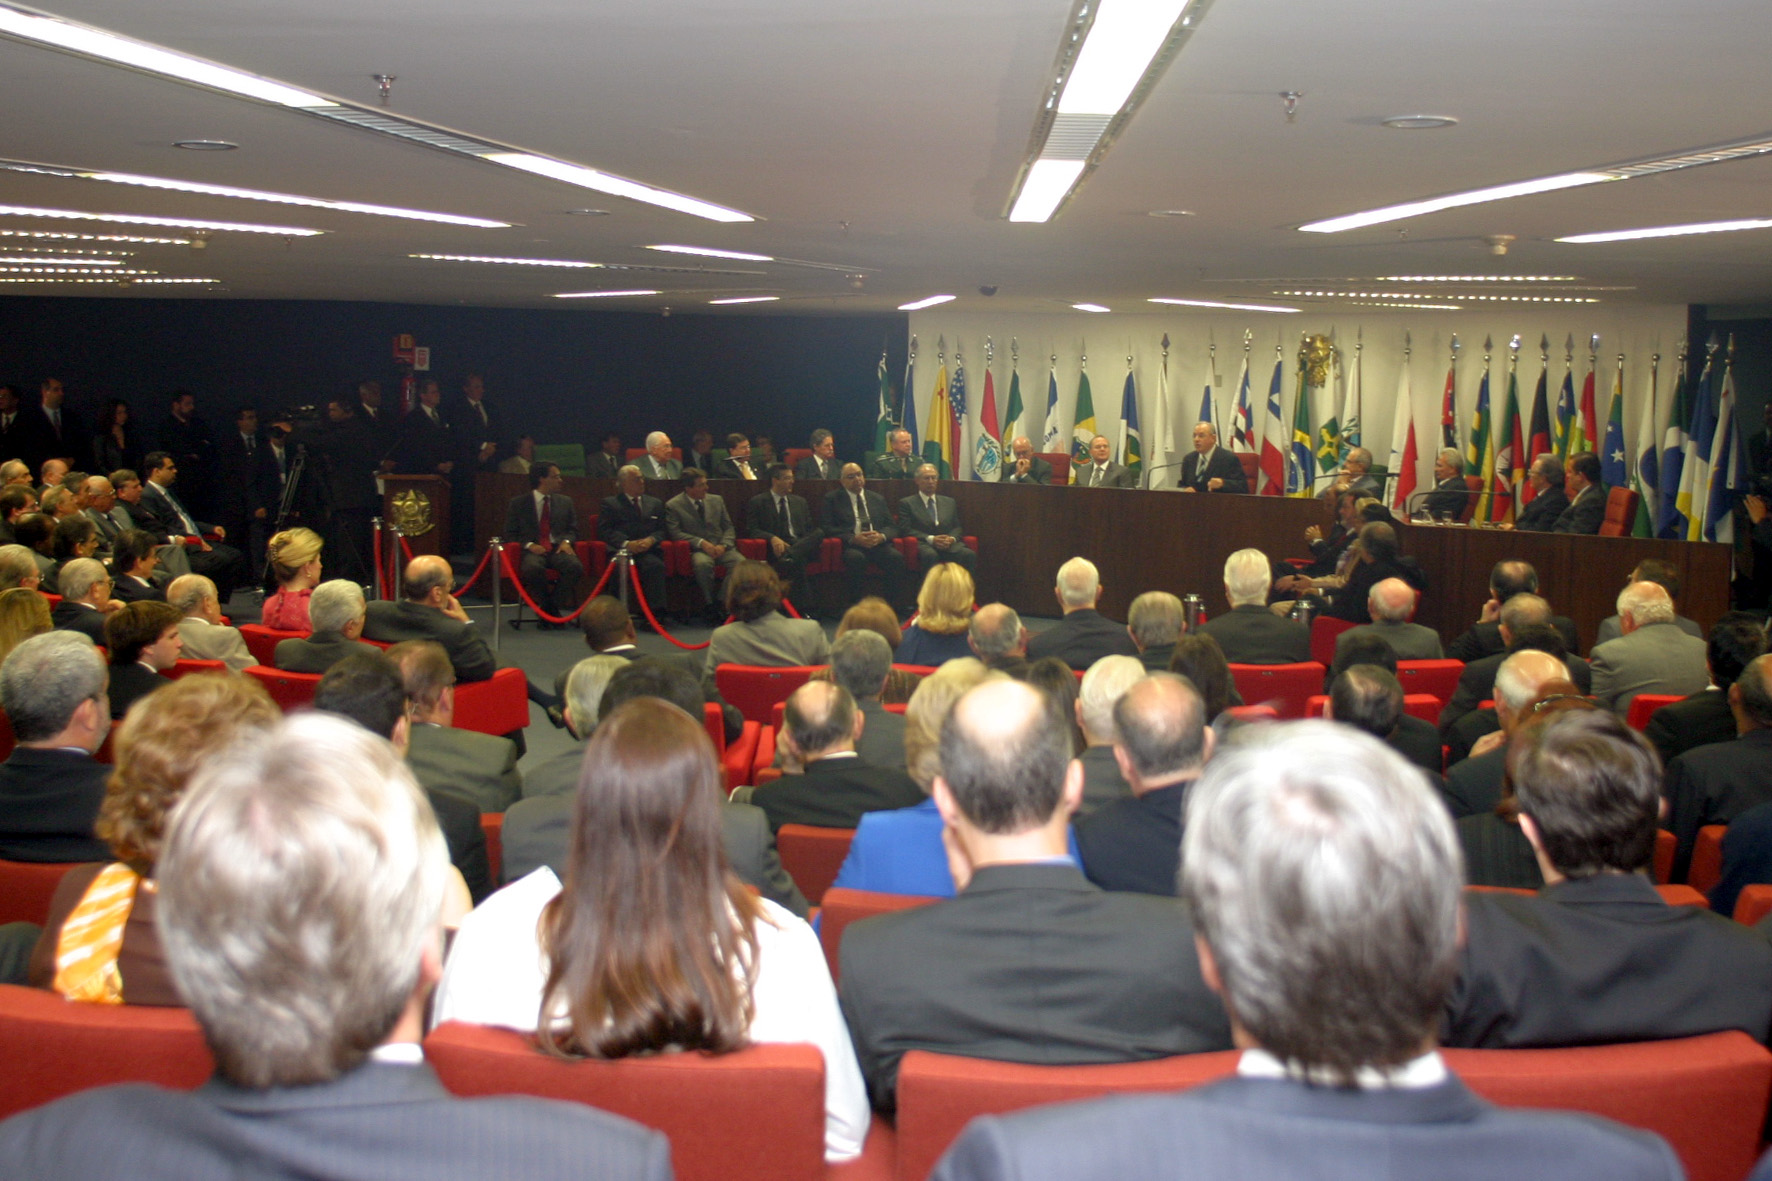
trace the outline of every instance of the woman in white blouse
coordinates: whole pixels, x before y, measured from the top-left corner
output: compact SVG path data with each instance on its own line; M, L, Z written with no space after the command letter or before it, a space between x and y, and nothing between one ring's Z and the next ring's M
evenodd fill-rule
M638 698L621 705L600 723L587 747L577 789L565 886L545 866L493 895L467 917L455 938L435 999L434 1018L542 1032L543 1048L562 1056L608 1058L668 1050L733 1051L753 1042L812 1043L824 1053L826 1077L826 1159L835 1162L859 1155L870 1113L854 1051L817 938L805 921L747 889L730 871L722 844L721 773L702 721L657 698ZM635 989L637 975L651 986Z

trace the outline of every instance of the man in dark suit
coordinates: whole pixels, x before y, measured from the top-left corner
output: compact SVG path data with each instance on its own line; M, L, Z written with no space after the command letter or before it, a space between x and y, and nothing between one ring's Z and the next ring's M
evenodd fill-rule
M684 458L684 469L697 468L710 478L715 474L716 462L712 449L713 437L711 431L699 428L693 435L690 449Z
M750 790L748 798L740 791L734 798L755 804L766 813L773 833L785 823L832 828L854 828L863 813L898 809L921 803L924 795L902 767L879 766L862 760L854 749L865 723L850 694L834 682L810 681L790 695L784 708L784 731L790 758L804 767L801 774L790 774Z
M385 411L379 425L361 416L361 404L344 395L328 400L325 423L277 424L286 435L286 449L280 462L273 448L266 469L267 481L274 470L279 489L288 477L291 464L305 449L310 461L305 465L302 481L310 490L324 487L327 512L325 529L327 562L340 576L364 581L373 576L373 519L381 513L382 501L376 482L377 473L393 446L394 429ZM311 490L301 501L305 513L313 503Z
M31 430L31 420L24 414L18 388L10 384L0 384L0 454L10 457L23 459L35 453L36 442Z
M1237 456L1219 446L1219 438L1216 426L1208 422L1199 422L1193 429L1193 452L1183 458L1178 488L1184 492L1213 492L1244 493L1248 491L1246 475Z
M597 522L599 535L613 558L616 551L626 551L638 573L642 591L656 616L664 611L666 599L666 574L662 546L667 533L663 501L645 494L645 480L638 465L621 467L618 480L620 493L602 500Z
M947 901L850 925L842 940L840 1001L875 1109L894 1111L899 1060L907 1050L925 1049L1012 1062L1068 1064L1134 1061L1230 1047L1230 1032L1222 1009L1203 980L1191 923L1174 901L1105 891L1086 880L1068 854L1067 827L1083 788L1065 728L1045 693L1023 682L997 681L978 686L961 698L944 729L933 799L946 825L957 896Z
M1324 717L1370 734L1420 768L1437 788L1441 785L1441 744L1432 725L1406 713L1404 690L1395 675L1395 653L1381 640L1370 637L1338 653L1329 689Z
M1376 740L1323 722L1249 728L1248 739L1219 754L1193 789L1183 852L1182 894L1201 939L1203 977L1224 998L1241 1056L1235 1078L1174 1094L1121 1097L975 1120L933 1173L935 1181L1121 1181L1125 1178L1311 1177L1342 1181L1382 1174L1393 1181L1443 1178L1453 1160L1463 1181L1672 1181L1682 1170L1670 1148L1654 1137L1579 1117L1506 1111L1477 1098L1449 1073L1435 1046L1436 1025L1458 962L1461 865L1454 829L1419 777ZM1348 870L1325 878L1325 863ZM852 980L845 956L843 990Z
M78 416L64 405L65 395L63 384L57 377L44 379L40 387L40 405L23 410L26 422L25 435L36 444L30 460L36 468L47 458L60 458L69 462L71 471L83 468L88 462L90 434Z
M370 640L389 644L412 640L433 640L444 646L459 681L484 681L498 671L496 658L474 627L465 610L453 596L454 574L445 558L425 554L412 560L405 569L401 602L378 601L368 604L363 636Z
M401 422L399 436L394 452L397 470L403 473L451 476L456 466L456 456L451 429L440 408L442 397L440 385L435 378L425 378L420 385L419 402Z
M312 633L306 637L284 639L278 642L273 655L274 667L285 671L322 674L343 658L355 652L376 651L375 646L361 642L361 637L366 620L366 601L361 587L346 578L325 581L313 589L309 602L309 617Z
M216 1063L216 1077L194 1093L130 1085L83 1092L0 1125L0 1154L20 1176L94 1176L118 1169L142 1179L381 1176L392 1181L443 1181L450 1178L587 1176L613 1181L663 1181L671 1175L666 1138L585 1106L511 1097L456 1100L445 1091L420 1052L426 999L442 965L438 922L446 894L447 868L435 818L390 745L344 719L313 714L293 718L268 740L233 753L203 776L183 802L157 865L158 927L170 971L201 1026Z
M1322 614L1360 624L1370 619L1369 596L1373 586L1388 579L1400 579L1417 591L1427 590L1426 575L1414 560L1401 555L1396 527L1380 521L1370 521L1361 527L1356 544L1356 557L1348 565L1345 583L1334 591Z
M599 442L599 449L589 454L586 461L586 477L615 480L620 469L625 463L621 435L617 432L607 432Z
M1000 482L1047 485L1051 483L1053 473L1050 462L1038 457L1031 440L1024 435L1013 439L1010 447L1011 455L1003 465L999 477Z
M752 497L747 504L745 516L748 537L765 541L769 547L769 561L788 585L790 599L803 596L806 564L818 553L824 536L804 498L793 494L795 474L786 464L776 463L767 468L769 490Z
M1028 666L1027 651L1030 635L1017 613L1005 604L998 602L984 605L975 612L968 633L968 647L987 668L1015 675Z
M1271 584L1271 565L1262 551L1251 548L1236 551L1224 562L1223 582L1230 612L1212 617L1200 627L1203 634L1211 636L1223 651L1226 662L1246 664L1284 664L1308 662L1311 658L1310 630L1301 622L1274 614L1266 604Z
M521 559L519 575L531 599L551 615L562 616L576 609L578 584L585 572L574 548L579 538L575 507L570 497L562 493L563 481L557 464L539 461L530 468L531 493L515 497L508 505L502 539L520 543ZM538 626L544 631L563 626L542 620ZM551 584L546 574L552 570L559 580Z
M1601 482L1601 466L1595 453L1583 451L1570 455L1565 462L1565 489L1570 498L1569 504L1552 525L1551 532L1595 535L1604 521L1607 502L1607 490Z
M645 443L646 456L636 462L645 479L675 481L681 477L683 469L682 462L672 456L673 442L664 431L653 431L647 435Z
M813 431L809 439L811 455L799 461L794 470L795 477L802 479L835 481L840 478L843 466L836 458L834 438L829 430L821 428Z
M1134 482L1131 473L1122 465L1112 459L1112 444L1105 436L1097 435L1089 443L1089 461L1080 465L1073 464L1073 485L1083 487L1133 488Z
M0 767L0 858L17 861L68 862L114 859L108 844L94 835L94 826L111 768L92 759L111 727L106 666L91 643L66 631L54 631L22 641L0 666L0 700L18 743Z
M1389 643L1401 660L1439 660L1445 658L1438 632L1410 620L1416 609L1415 591L1401 579L1387 579L1374 584L1368 594L1368 609L1372 622L1358 625L1337 637L1337 647L1351 636L1376 635Z
M1685 751L1667 765L1665 791L1668 807L1668 826L1679 840L1672 875L1674 881L1685 880L1698 830L1705 825L1729 823L1734 817L1759 804L1772 802L1772 654L1762 654L1750 662L1726 693L1737 724L1738 738Z
M743 558L736 545L736 530L723 498L709 492L706 474L700 468L690 467L683 479L683 491L666 503L665 511L668 536L672 541L685 541L689 548L692 575L703 597L710 621L717 626L727 615L715 590L716 567L723 567L728 576Z
M81 492L88 504L82 511L99 532L100 545L95 557L107 561L111 558L116 543L123 529L134 527L118 508L114 488L106 475L92 475L81 484ZM0 501L6 493L0 492Z
M345 406L352 412L352 416L362 423L375 444L377 465L391 456L397 442L399 433L395 414L384 406L381 383L372 379L358 383L355 401L347 396L343 398Z
M1707 663L1711 684L1681 700L1659 708L1650 716L1644 735L1655 746L1665 765L1690 749L1737 738L1738 728L1728 693L1748 663L1766 651L1767 638L1763 622L1751 613L1730 612L1717 622L1707 642Z
M1567 666L1552 654L1535 650L1521 650L1507 657L1495 676L1494 689L1499 730L1483 737L1472 747L1471 756L1449 768L1443 789L1446 805L1454 819L1490 812L1500 802L1506 765L1508 738L1518 726L1528 720L1530 707L1553 681L1566 680Z
M1446 1044L1468 1047L1499 1048L1594 1044L1676 1038L1738 1028L1764 1044L1772 1028L1772 949L1762 935L1702 908L1666 906L1645 874L1653 852L1661 802L1657 760L1644 739L1601 710L1553 714L1520 731L1511 774L1524 833L1536 852L1547 885L1534 897L1474 895L1465 898L1466 940L1463 968L1447 1004Z
M450 407L447 416L454 465L450 475L452 544L457 552L472 548L474 543L477 472L497 472L501 452L509 445L502 414L485 397L484 381L480 374L471 372L464 376L461 397Z
M1372 455L1366 448L1356 446L1349 449L1334 480L1318 494L1318 498L1326 502L1332 512L1338 511L1343 503L1350 499L1356 501L1367 498L1382 499L1383 486L1381 481L1370 474Z
M1149 591L1138 596L1129 607L1127 629L1138 650L1139 658L1147 670L1152 672L1167 671L1177 643L1185 628L1183 604L1175 595L1161 591Z
M1458 449L1447 447L1438 452L1433 470L1435 485L1424 497L1423 506L1432 519L1443 521L1457 521L1474 500L1463 477L1463 462Z
M64 565L58 581L63 597L51 612L52 626L59 630L75 631L85 636L96 645L104 646L104 622L109 615L122 607L123 603L112 598L112 579L102 564L93 559L76 559Z
M842 541L847 600L852 603L864 597L863 574L870 566L885 580L884 598L896 606L905 603L908 577L903 556L891 541L897 536L889 506L880 494L866 490L866 480L859 464L850 463L842 466L842 487L827 492L821 508L821 524L826 535Z
M406 759L416 778L428 791L449 791L472 800L483 813L500 813L521 796L523 777L517 766L518 752L512 740L453 726L455 675L444 650L432 641L406 641L388 648L387 656L400 670L407 698L410 724Z
M1186 794L1211 756L1215 735L1206 723L1203 700L1189 681L1175 674L1160 671L1132 684L1115 704L1113 754L1132 795L1106 805L1076 822L1076 842L1089 880L1104 889L1168 896L1175 895Z
M864 726L853 747L862 761L873 766L904 770L907 762L905 746L906 721L903 714L886 710L880 700L892 668L893 652L883 637L864 628L855 628L841 635L832 643L830 660L831 680L851 694Z
M227 535L225 528L198 521L187 509L171 487L179 476L179 469L173 456L165 452L152 452L143 459L147 474L139 507L151 523L148 527L160 542L177 545L179 538L197 538L197 544L183 546L192 573L204 574L216 584L221 601L226 605L236 586L249 579L245 556L240 550L226 543ZM219 539L214 544L202 538L211 532Z
M912 440L910 432L902 428L897 428L889 432L887 438L888 450L874 458L872 469L866 474L873 479L913 479L922 462L911 452Z
M207 503L207 495L213 482L211 478L214 450L207 422L196 413L196 397L187 390L174 390L169 397L168 412L159 424L157 438L158 447L172 456L179 466L186 469L189 500L200 509ZM152 469L153 465L144 461L144 476Z
M924 463L915 468L916 493L900 500L897 512L899 533L916 538L921 568L926 572L939 562L956 562L972 573L978 556L963 543L964 531L957 502L952 497L938 494L939 473L934 464Z
M1565 478L1562 466L1553 454L1546 452L1533 462L1528 472L1528 482L1534 493L1533 498L1518 514L1512 527L1519 531L1551 532L1558 519L1569 506L1569 501L1564 489Z
M506 881L515 881L545 864L564 880L570 840L570 824L583 749L581 744L541 767L525 782L525 797L506 810L502 839ZM696 677L680 666L652 658L635 659L611 676L595 704L588 693L594 682L588 675L568 679L563 708L570 733L581 743L588 739L599 720L618 706L637 697L658 697L699 718L703 702ZM722 843L734 873L764 896L805 918L809 903L782 866L767 817L758 806L727 801L722 806ZM561 776L552 765L558 761L572 766L569 776Z
M752 461L750 440L744 434L734 432L727 437L727 455L715 464L712 477L717 479L756 480L762 477L762 470Z
M1054 591L1063 614L1056 625L1031 637L1027 643L1027 660L1034 661L1050 656L1062 660L1074 670L1086 670L1097 660L1106 655L1138 656L1137 647L1124 627L1100 614L1096 608L1102 590L1097 569L1093 563L1082 557L1073 557L1059 568Z
M1483 657L1507 652L1509 646L1500 631L1501 608L1516 595L1524 593L1536 594L1539 589L1538 575L1530 563L1518 560L1502 560L1492 567L1488 585L1489 597L1482 609L1479 620L1446 646L1446 657L1470 663ZM1524 620L1518 622L1546 622L1555 627L1564 640L1566 653L1578 653L1580 645L1575 624L1565 616L1549 614L1548 618Z
M1503 646L1494 653L1471 658L1465 665L1454 693L1440 713L1438 724L1442 733L1448 733L1459 720L1478 708L1481 702L1493 699L1494 676L1507 655L1524 647L1548 651L1567 660L1570 678L1586 693L1591 687L1591 669L1585 660L1571 654L1560 631L1553 624L1552 608L1546 600L1531 592L1510 596L1500 609L1495 625Z

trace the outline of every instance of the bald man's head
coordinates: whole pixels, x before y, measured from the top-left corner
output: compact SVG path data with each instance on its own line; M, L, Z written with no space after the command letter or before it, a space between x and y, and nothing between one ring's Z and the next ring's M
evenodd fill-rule
M1371 617L1375 622L1403 622L1408 620L1415 607L1415 595L1413 590L1404 580L1394 578L1382 580L1374 585L1369 593L1369 609Z
M992 681L979 686L962 697L943 726L940 751L942 774L938 777L967 821L982 832L1007 835L1029 831L1048 824L1062 803L1065 775L1070 762L1069 731L1043 691L1020 681Z
M784 705L784 724L789 742L804 761L812 761L829 754L853 749L858 734L857 725L858 715L854 699L847 690L831 681L809 681L792 693Z
M438 590L446 597L453 588L453 572L446 559L432 554L413 558L406 568L402 592L405 599L416 602L426 602L436 597Z
M1521 719L1521 715L1551 681L1568 679L1569 669L1562 660L1548 653L1535 650L1521 650L1508 657L1498 669L1494 686L1497 714L1504 731L1511 731Z

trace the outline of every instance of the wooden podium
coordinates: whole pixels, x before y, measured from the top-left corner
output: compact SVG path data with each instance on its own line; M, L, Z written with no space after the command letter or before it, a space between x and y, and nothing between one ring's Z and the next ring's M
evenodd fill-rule
M404 536L414 555L435 555L448 556L450 531L450 483L440 475L390 475L381 477L383 493L381 515L384 521L393 524Z

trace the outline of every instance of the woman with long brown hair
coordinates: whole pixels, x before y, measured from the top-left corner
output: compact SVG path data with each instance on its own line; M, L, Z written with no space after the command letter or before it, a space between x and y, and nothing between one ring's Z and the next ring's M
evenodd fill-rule
M603 718L588 744L577 787L564 885L546 866L499 891L468 916L456 936L435 998L434 1021L457 1020L537 1032L546 1051L566 1057L615 1058L674 1050L728 1053L755 1042L811 1042L824 1053L826 1074L826 1156L833 1161L857 1156L870 1119L865 1089L816 935L789 911L752 893L731 873L722 842L722 775L702 722L661 699L638 697Z

